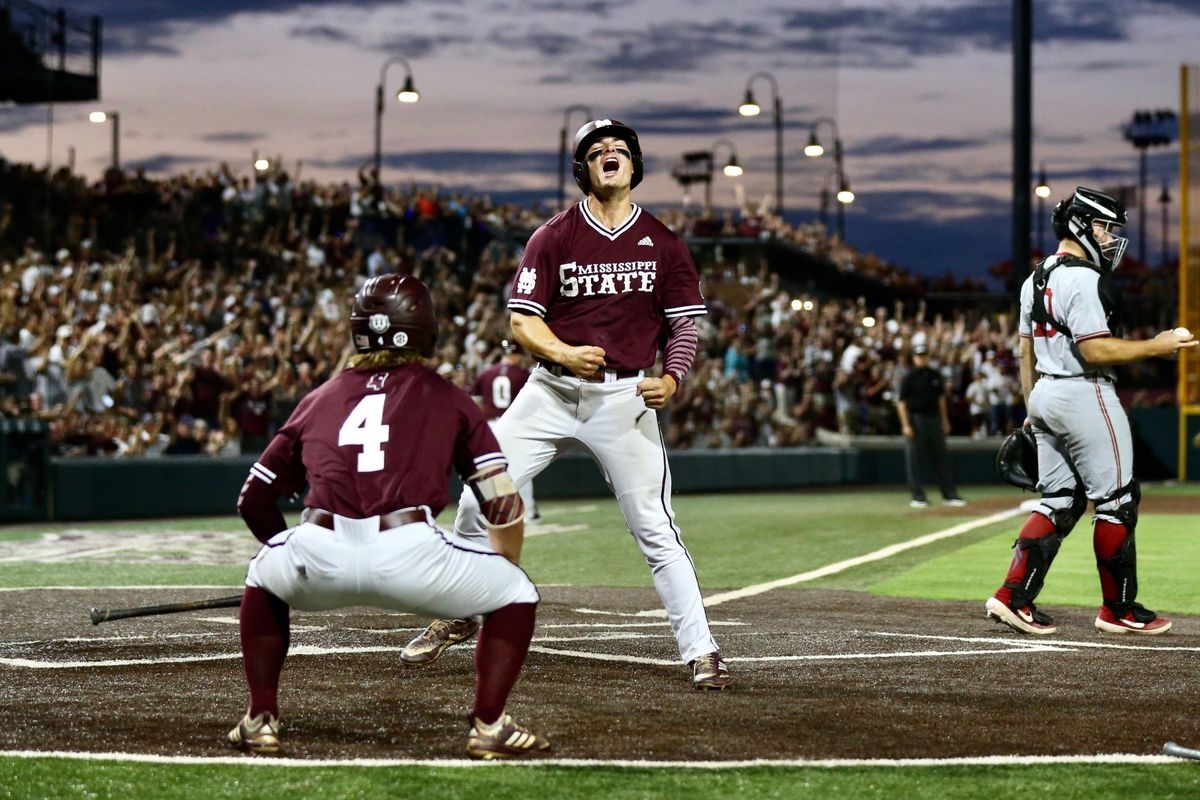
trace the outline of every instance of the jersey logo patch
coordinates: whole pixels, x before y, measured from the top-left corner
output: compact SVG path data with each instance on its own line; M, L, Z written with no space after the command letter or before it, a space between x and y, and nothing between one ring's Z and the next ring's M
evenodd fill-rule
M654 244L650 236L647 235L641 239L638 243L639 246L653 246Z
M518 278L516 289L518 293L527 295L532 293L536 284L536 270L531 267L524 267Z

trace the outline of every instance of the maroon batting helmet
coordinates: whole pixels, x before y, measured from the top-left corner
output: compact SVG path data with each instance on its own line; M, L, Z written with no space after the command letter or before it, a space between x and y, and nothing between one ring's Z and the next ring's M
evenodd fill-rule
M598 138L611 137L623 139L629 147L633 168L631 188L635 187L641 182L643 175L643 156L637 134L633 129L618 120L608 119L597 119L589 122L580 127L575 135L573 154L573 172L576 182L586 195L590 192L590 177L585 158L588 147Z
M350 318L353 343L358 354L379 350L410 351L427 358L433 356L438 330L438 325L431 297L426 287L415 276L388 274L371 278L362 286L353 299Z

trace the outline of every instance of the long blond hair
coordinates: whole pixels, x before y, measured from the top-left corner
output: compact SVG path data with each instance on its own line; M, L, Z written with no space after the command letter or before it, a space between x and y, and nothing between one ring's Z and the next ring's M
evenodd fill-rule
M349 357L346 364L346 368L385 368L411 362L424 362L424 358L420 354L410 350L375 350L363 353L357 353Z

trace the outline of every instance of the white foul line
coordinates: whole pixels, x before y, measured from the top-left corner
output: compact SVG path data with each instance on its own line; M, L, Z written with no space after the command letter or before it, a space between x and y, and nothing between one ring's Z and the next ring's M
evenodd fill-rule
M565 767L591 769L601 767L624 769L737 770L768 768L827 768L977 766L1013 766L1080 764L1161 764L1180 763L1181 758L1168 755L1149 755L1129 753L1082 755L997 755L953 758L833 759L763 759L719 761L699 761L571 759L518 759L500 762L460 759L393 759L371 758L305 760L266 756L174 756L109 752L19 751L0 751L0 759L53 759L156 764L223 765L251 768L305 769L335 767L428 767L444 769L478 768L487 769L531 769Z
M1115 650L1132 650L1166 652L1200 652L1200 647L1153 644L1139 645L1089 641L1040 638L1027 638L1024 634L1010 633L1004 641L1030 649L1042 650L1046 649L1068 651L1080 648ZM871 635L883 637L912 638L971 643L996 643L995 637L971 637L897 632L871 631Z
M861 565L885 559L905 551L971 531L984 526L1003 521L1026 512L1019 508L996 513L986 517L979 518L907 541L885 547L871 553L834 563L817 569L780 579L710 596L704 599L703 606L709 607L762 594L772 590L813 580L842 572ZM662 608L638 612L636 616L666 618L666 611Z

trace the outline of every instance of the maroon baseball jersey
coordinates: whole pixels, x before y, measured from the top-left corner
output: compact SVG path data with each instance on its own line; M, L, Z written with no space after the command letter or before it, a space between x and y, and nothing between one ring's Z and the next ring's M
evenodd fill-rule
M278 496L288 496L309 487L305 505L358 519L412 506L427 505L436 516L448 504L448 477L452 466L464 479L484 468L507 464L480 408L466 393L418 362L385 369L346 369L303 398L252 468L250 478L267 482Z
M549 220L532 235L513 281L508 307L511 311L541 316L556 336L570 346L591 345L605 349L606 369L629 371L650 368L656 361L664 319L706 314L695 264L680 237L636 204L629 218L615 230L609 230L590 213L586 199Z
M470 394L479 400L485 416L489 419L497 419L508 407L529 378L529 371L520 365L502 360L479 373L470 387Z

